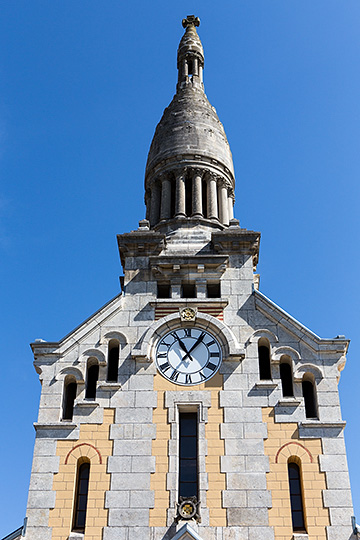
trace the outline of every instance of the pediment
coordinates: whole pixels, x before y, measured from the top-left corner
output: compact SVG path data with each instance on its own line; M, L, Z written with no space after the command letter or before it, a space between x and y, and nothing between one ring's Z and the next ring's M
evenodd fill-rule
M196 532L187 522L185 525L180 528L178 532L170 539L173 540L203 540Z

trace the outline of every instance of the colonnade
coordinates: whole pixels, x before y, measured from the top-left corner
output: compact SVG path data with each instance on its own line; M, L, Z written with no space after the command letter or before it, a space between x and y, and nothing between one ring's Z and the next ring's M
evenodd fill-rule
M234 201L233 192L223 177L214 173L195 168L188 168L169 173L163 173L152 182L147 197L147 216L152 226L163 220L174 218L197 217L218 221L224 225L229 225L229 221L233 218L233 207Z

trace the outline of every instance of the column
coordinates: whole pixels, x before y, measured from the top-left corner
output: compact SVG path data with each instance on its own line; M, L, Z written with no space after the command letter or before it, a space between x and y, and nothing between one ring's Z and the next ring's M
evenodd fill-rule
M203 68L201 64L199 64L199 79L202 84L203 81Z
M160 198L160 187L158 182L154 181L151 188L151 193L150 216L150 222L151 226L154 226L159 220Z
M202 178L200 169L195 169L192 181L193 185L192 194L192 217L203 217L202 200Z
M175 217L179 218L186 217L185 206L185 171L183 170L176 173L176 181L175 204Z
M228 226L229 224L228 200L227 188L224 182L220 186L220 219L222 224Z
M232 196L229 196L228 199L228 213L229 221L234 218L234 212L233 208L234 204L234 200Z
M208 219L218 220L218 208L217 193L217 189L216 176L212 174L209 174L207 180L208 184L207 203L208 207L207 209Z
M171 183L170 179L168 175L165 174L161 176L161 200L160 219L162 220L171 218Z

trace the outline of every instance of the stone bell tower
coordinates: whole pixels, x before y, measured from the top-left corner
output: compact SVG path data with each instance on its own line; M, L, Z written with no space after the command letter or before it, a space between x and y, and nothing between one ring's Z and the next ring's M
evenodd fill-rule
M192 16L182 20L186 31L179 44L177 59L178 76L177 91L171 103L165 110L162 118L157 127L149 152L145 176L145 200L148 218L152 227L157 226L157 230L167 230L161 225L171 220L170 226L174 229L184 226L184 219L191 219L192 224L204 224L214 230L222 230L221 225L228 226L233 216L234 194L234 172L231 152L224 129L214 109L205 95L203 82L204 54L202 45L196 30L200 23L198 18Z
M204 51L196 30L200 19L190 15L182 21L185 31L178 48L176 93L157 126L149 152L145 176L146 219L141 220L137 230L117 236L124 276L121 293L59 342L36 341L32 345L35 367L42 383L41 397L27 510L28 526L20 532L26 540L315 540L347 540L354 535L351 496L337 383L345 363L348 341L344 338L324 339L317 336L261 293L256 268L259 252L260 233L243 229L233 215L235 181L232 157L223 126L205 94L203 82Z

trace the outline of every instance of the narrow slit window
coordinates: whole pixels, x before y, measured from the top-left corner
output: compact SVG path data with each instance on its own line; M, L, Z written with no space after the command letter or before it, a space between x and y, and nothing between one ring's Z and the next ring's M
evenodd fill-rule
M292 369L290 364L286 362L284 362L280 364L280 376L282 384L282 389L283 397L293 397L293 388L292 373Z
M304 399L305 407L305 413L307 418L318 418L317 409L317 403L315 390L314 383L309 380L302 380L302 390Z
M73 414L74 402L76 397L77 383L75 382L65 382L63 406L63 411L62 420L73 420Z
M291 510L293 530L295 532L306 532L305 527L305 523L303 505L303 498L301 482L300 468L296 463L290 462L288 465L288 470L289 486L290 494Z
M180 440L179 449L179 497L187 498L192 497L198 497L198 480L197 445L197 413L179 413L179 436Z
M207 181L203 179L202 182L202 200L203 216L204 218L208 218L207 203L208 198L207 197Z
M90 462L84 462L79 466L77 476L74 510L74 517L73 530L80 532L85 532L86 515L87 507L88 496L88 492L90 469Z
M119 344L116 340L112 340L109 342L108 353L108 358L107 381L109 382L117 382L118 378L119 353Z
M96 390L99 371L99 367L98 364L93 364L88 367L87 374L87 380L85 398L91 399L95 399L96 395Z
M270 357L270 351L268 346L263 344L259 343L258 350L259 366L259 370L260 380L272 380L271 374Z
M190 217L192 213L192 179L188 177L185 180L185 212L187 217Z

